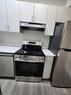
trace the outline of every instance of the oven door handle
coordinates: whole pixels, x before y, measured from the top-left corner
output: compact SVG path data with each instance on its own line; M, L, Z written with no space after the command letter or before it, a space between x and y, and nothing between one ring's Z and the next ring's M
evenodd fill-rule
M38 61L26 60L15 59L15 63L16 61L20 62L24 62L25 64L25 62L30 63L44 63L44 60Z

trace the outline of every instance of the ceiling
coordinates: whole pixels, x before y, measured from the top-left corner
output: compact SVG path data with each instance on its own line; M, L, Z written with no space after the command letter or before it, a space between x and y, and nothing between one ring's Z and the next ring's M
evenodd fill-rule
M28 1L32 2L41 3L53 5L56 5L65 6L65 5L68 0L25 0L23 1Z

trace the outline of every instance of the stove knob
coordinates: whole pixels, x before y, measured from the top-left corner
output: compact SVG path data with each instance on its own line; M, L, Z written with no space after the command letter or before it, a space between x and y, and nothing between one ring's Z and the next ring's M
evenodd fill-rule
M39 59L40 62L44 62L44 60L43 59Z
M24 55L25 54L28 52L24 51Z

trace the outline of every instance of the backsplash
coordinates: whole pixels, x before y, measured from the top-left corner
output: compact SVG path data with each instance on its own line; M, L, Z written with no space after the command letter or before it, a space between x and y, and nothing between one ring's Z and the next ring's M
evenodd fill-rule
M42 48L48 48L49 41L49 37L44 35L44 32L38 31L26 31L28 30L24 31L23 33L19 33L7 32L0 32L0 44L3 45L21 45L23 40L36 41L41 41L42 43Z

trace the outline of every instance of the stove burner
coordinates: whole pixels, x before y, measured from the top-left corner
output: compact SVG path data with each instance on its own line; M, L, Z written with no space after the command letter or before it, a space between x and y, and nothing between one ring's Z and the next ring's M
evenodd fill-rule
M40 44L36 45L38 44L33 45L29 44L23 44L21 49L20 49L15 53L18 54L27 55L40 56L45 56L43 52Z
M22 54L27 55L40 56L45 56L42 50L40 51L26 51L22 50L22 48L18 50L15 54L19 54L24 55Z

